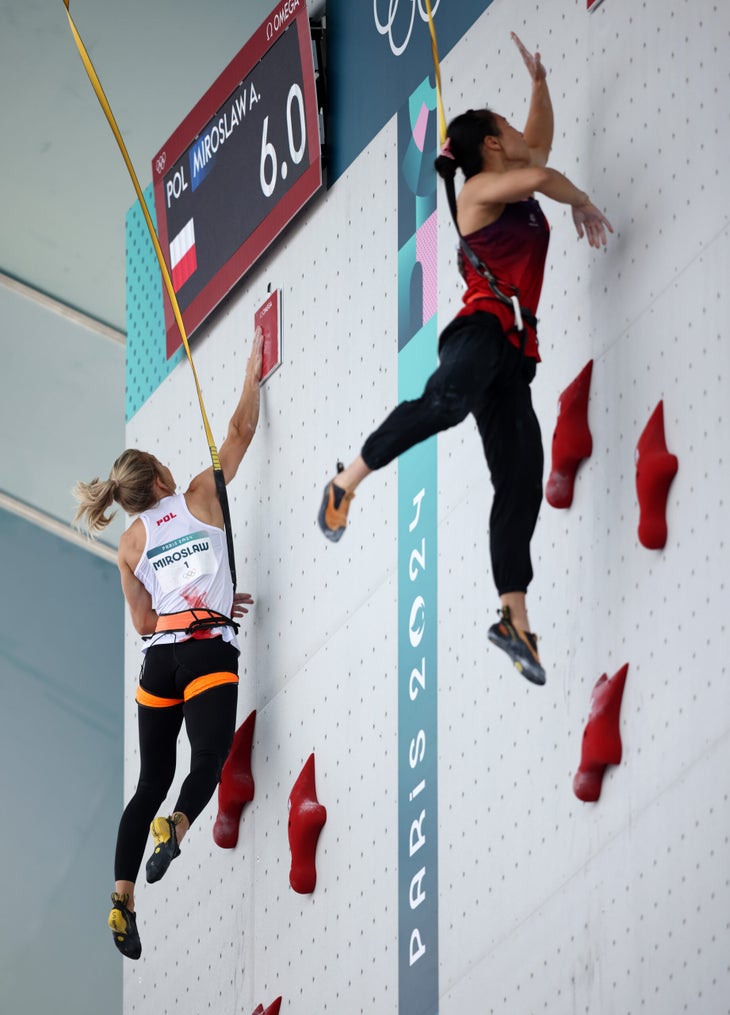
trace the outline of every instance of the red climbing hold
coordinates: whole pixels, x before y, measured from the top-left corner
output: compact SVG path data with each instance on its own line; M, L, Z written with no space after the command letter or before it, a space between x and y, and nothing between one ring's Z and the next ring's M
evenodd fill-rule
M587 415L593 360L589 360L581 372L560 396L558 406L558 418L552 441L552 466L546 489L546 498L549 504L556 508L567 508L572 504L576 474L581 461L591 455L593 446Z
M254 709L236 732L231 749L223 766L218 791L218 813L213 829L213 839L220 848L234 848L238 841L240 818L245 804L254 799L254 781L251 768L251 756L256 713Z
M279 996L268 1008L264 1009L262 1004L258 1004L252 1015L279 1015L282 1001L282 996Z
M663 403L661 399L648 422L638 442L635 454L637 491L640 509L638 536L641 544L650 549L661 549L666 545L667 535L666 508L669 489L678 469L678 458L667 451L664 426Z
M298 893L305 894L313 892L316 882L315 854L319 835L326 821L326 808L317 801L315 783L314 754L311 754L304 766L293 787L289 799L288 837L292 858L290 874L290 886Z
M622 754L622 745L619 728L620 707L629 665L625 664L610 680L605 673L599 678L592 693L590 714L583 735L580 766L574 778L573 787L575 795L583 802L596 802L600 796L603 776L607 766L620 764Z

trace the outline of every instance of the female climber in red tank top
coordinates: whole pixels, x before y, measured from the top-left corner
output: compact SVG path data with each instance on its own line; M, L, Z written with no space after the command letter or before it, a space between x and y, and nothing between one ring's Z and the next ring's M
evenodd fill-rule
M471 412L477 423L494 490L489 530L492 573L500 600L501 618L488 630L488 639L505 651L522 674L537 685L546 682L527 612L526 591L533 576L530 548L542 498L543 452L539 425L532 406L530 388L539 358L535 320L550 232L535 193L570 207L578 235L596 249L605 245L611 225L587 195L562 174L546 166L553 138L553 110L540 53L531 54L513 34L533 84L526 126L521 133L502 116L488 109L469 110L450 122L447 139L434 167L449 185L459 168L465 179L455 206L459 233L492 273L494 285L462 253L460 266L467 286L462 309L439 337L439 367L429 379L420 399L402 402L366 440L359 455L326 485L317 520L326 537L337 542L345 531L348 511L356 488L370 472L382 468L412 446L459 423Z

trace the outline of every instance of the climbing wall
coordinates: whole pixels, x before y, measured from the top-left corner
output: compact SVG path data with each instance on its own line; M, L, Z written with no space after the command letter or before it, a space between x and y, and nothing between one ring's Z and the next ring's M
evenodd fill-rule
M532 547L536 575L528 600L548 677L545 688L529 685L485 639L498 607L488 557L489 479L471 420L437 440L437 540L425 566L436 571L434 690L437 786L426 818L409 840L436 837L435 870L409 888L415 920L424 884L438 932L437 994L414 1003L403 997L401 886L404 800L398 778L399 758L410 756L399 725L399 667L402 534L398 522L403 476L393 464L359 489L342 543L325 542L315 523L321 492L339 457L349 460L402 391L403 221L403 104L326 192L321 193L197 334L192 346L214 433L221 441L243 381L255 312L272 289L282 290L283 365L263 387L260 428L230 491L240 587L257 601L243 623L238 726L256 713L250 758L255 794L245 806L233 849L214 842L217 800L211 801L162 883L139 886L137 902L144 956L125 965L125 1015L249 1015L281 1002L281 1013L548 1013L729 1012L730 981L727 952L730 731L724 611L728 360L724 295L730 262L730 237L721 176L727 153L727 14L721 5L607 0L589 14L583 2L495 0L444 56L442 70L447 116L485 101L519 125L524 119L530 82L508 33L543 52L557 116L552 163L587 191L615 226L606 252L578 242L566 208L543 201L553 231L540 313L542 363L532 390L546 451L545 484L551 476L554 432L562 469L573 450L577 469L569 505L544 504ZM182 361L144 398L135 396L126 439L168 462L180 487L208 462L189 366ZM449 212L440 192L437 239L438 324L443 328L461 301ZM139 665L139 641L128 624L125 786L132 793L138 764L133 696ZM316 884L290 851L289 802L301 840L316 857ZM563 396L590 363L589 381L571 416ZM591 430L590 454L572 445L571 418ZM642 538L640 494L653 538ZM178 770L184 772L189 753L182 737Z

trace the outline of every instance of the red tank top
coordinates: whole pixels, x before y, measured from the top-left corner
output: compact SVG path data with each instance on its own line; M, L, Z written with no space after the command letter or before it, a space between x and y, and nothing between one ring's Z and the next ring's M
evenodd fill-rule
M487 226L464 237L471 248L496 277L500 290L508 296L518 295L520 305L536 315L540 295L549 240L549 226L536 198L528 199L506 205L499 219ZM464 306L457 316L463 316L479 311L485 311L498 317L510 342L519 348L521 339L514 329L515 319L512 308L495 297L487 281L479 274L466 257L461 256L461 271L467 285L463 298ZM525 322L526 335L525 354L539 361L536 330Z

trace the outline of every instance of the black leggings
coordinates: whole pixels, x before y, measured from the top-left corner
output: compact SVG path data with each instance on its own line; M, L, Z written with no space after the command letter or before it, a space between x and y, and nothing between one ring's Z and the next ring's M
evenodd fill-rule
M124 811L119 826L115 857L115 880L136 881L144 852L150 824L167 796L175 774L177 739L184 720L191 749L190 770L182 785L174 810L184 813L192 824L210 800L220 779L220 773L231 746L235 729L238 683L232 681L238 666L238 651L219 637L152 646L147 651L141 673L138 697L157 704L138 704L140 775L136 791ZM212 674L215 686L185 698L201 686L192 682Z
M532 407L530 384L536 373L536 360L525 357L506 338L497 317L481 312L454 319L442 333L439 344L440 365L430 377L420 398L402 402L367 439L360 454L370 470L382 468L408 449L435 434L458 424L471 412L477 422L494 490L489 526L493 578L499 594L518 591L525 592L533 576L530 546L542 499L543 452L539 423Z

